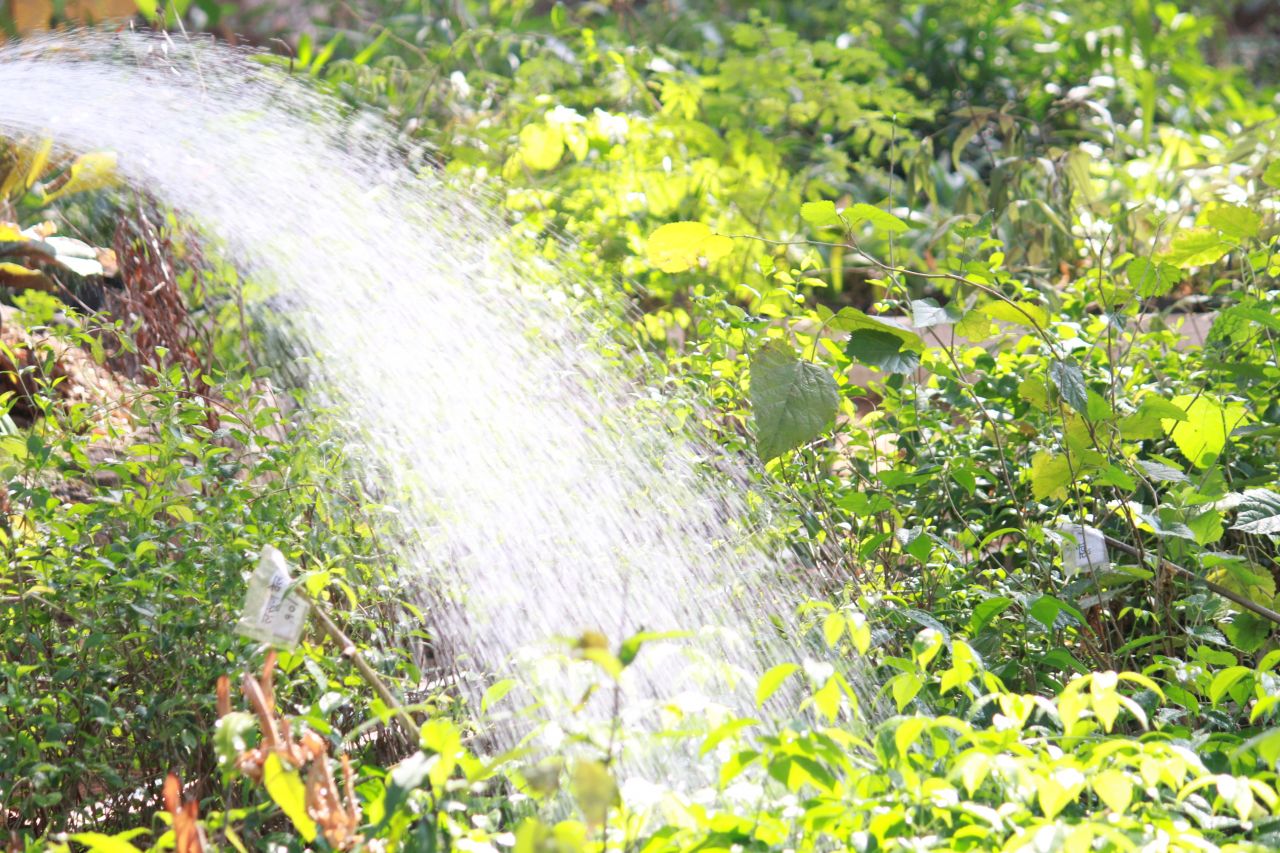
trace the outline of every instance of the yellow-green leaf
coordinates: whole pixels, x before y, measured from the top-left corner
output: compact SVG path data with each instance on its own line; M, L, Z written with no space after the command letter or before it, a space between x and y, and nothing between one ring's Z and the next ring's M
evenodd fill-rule
M1021 301L1014 302L996 301L983 306L980 311L993 319L1013 324L1034 327L1042 329L1048 326L1049 318L1047 311L1042 307L1031 302Z
M685 221L664 225L651 234L646 245L646 252L649 262L665 272L671 273L684 271L696 265L702 260L711 263L727 255L732 249L732 240L716 234L704 223Z
M519 155L524 164L535 171L546 171L554 168L559 164L565 149L564 133L560 127L538 123L527 125L519 133Z
M1245 419L1247 412L1244 403L1232 402L1223 405L1207 394L1175 396L1170 402L1186 413L1186 420L1162 419L1162 427L1186 458L1197 467L1204 468L1211 464L1225 446L1227 438Z
M1132 799L1133 785L1126 773L1116 769L1108 769L1097 774L1092 780L1092 786L1095 793L1109 809L1118 814L1125 813Z
M780 687L782 683L799 669L799 665L794 663L784 663L772 667L761 676L756 693L756 704L761 707Z
M1231 245L1225 241L1215 228L1197 228L1181 232L1174 237L1170 249L1162 259L1182 269L1211 264L1219 260L1231 249Z
M84 832L71 835L70 839L86 847L90 853L141 853L140 849L123 838L95 832ZM129 836L136 835L137 831L128 833Z
M1037 500L1065 500L1067 496L1067 489L1073 479L1068 457L1055 455L1046 451L1041 451L1033 456L1030 475L1033 494Z
M306 806L306 790L302 779L296 770L286 767L276 753L270 753L264 762L263 769L263 783L270 797L281 809L290 820L304 840L310 842L315 839L317 830L315 823L307 813Z
M868 222L877 230L893 232L901 232L909 229L908 224L896 216L881 209L865 203L857 203L844 211L844 215L851 225L856 225L862 222Z

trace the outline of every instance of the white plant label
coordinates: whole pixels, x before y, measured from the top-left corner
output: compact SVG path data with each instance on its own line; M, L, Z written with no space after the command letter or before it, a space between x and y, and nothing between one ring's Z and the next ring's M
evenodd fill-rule
M1082 525L1071 525L1062 529L1064 540L1062 557L1065 571L1070 576L1082 571L1101 571L1110 568L1109 556L1103 534L1095 528Z
M296 591L286 593L292 583L288 565L282 553L273 546L267 545L262 550L258 564L249 580L244 607L236 629L237 633L265 643L290 648L298 644L309 613L309 602Z

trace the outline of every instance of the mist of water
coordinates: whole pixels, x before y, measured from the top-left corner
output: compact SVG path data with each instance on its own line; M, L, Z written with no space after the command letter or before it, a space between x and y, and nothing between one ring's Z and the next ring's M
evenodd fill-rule
M510 672L518 659L525 678L564 679L563 670L542 656L549 639L599 630L614 643L640 629L692 631L694 636L646 650L628 672L624 716L638 727L656 702L715 703L746 711L756 675L776 661L804 656L763 623L768 614L787 614L802 595L785 562L760 547L741 521L752 516L749 479L693 431L675 432L667 401L605 358L593 335L600 325L553 269L533 268L503 248L502 230L480 206L426 169L416 175L393 150L390 135L376 117L343 115L334 104L235 52L148 36L84 34L9 46L0 51L0 133L49 135L69 150L113 150L123 178L171 206L234 259L244 276L267 283L276 294L265 315L287 324L292 341L358 424L350 440L377 455L412 537L402 561L409 581L426 591L430 628L467 670L489 676Z

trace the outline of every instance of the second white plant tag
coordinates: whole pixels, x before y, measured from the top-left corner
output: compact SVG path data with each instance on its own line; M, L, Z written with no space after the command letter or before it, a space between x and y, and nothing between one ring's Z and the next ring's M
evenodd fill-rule
M1098 529L1083 525L1070 525L1060 531L1064 534L1063 555L1063 565L1068 575L1074 575L1081 571L1103 571L1110 567L1109 558L1104 536Z
M258 564L250 578L243 611L236 627L237 633L265 643L291 648L298 644L309 613L309 603L298 591L286 592L292 583L288 566L282 553L273 546L267 545L262 549Z

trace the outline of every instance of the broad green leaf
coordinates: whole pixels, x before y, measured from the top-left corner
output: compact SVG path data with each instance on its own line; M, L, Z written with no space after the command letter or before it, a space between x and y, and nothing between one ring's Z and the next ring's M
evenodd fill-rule
M1243 666L1232 666L1216 672L1207 691L1207 695L1211 703L1218 704L1232 687L1243 678L1252 674L1253 670Z
M1206 468L1225 447L1227 436L1245 420L1246 409L1243 403L1231 402L1224 406L1207 394L1175 396L1171 402L1185 413L1187 420L1162 419L1162 427L1186 458L1199 468Z
M875 331L896 336L903 342L903 349L919 353L926 348L924 340L916 333L884 321L851 307L846 307L827 318L826 325L833 330L853 333L864 330Z
M1235 647L1247 653L1253 653L1260 649L1270 636L1275 626L1271 621L1247 611L1233 613L1230 620L1222 625L1223 632Z
M1241 242L1257 236L1261 227L1261 216L1249 208L1237 205L1221 205L1211 208L1204 216L1209 225L1216 229L1228 238L1237 242Z
M610 810L619 803L619 789L613 776L602 762L591 760L580 760L574 766L572 778L572 792L576 802L589 824L598 826L604 822Z
M1040 411L1049 411L1051 407L1050 402L1050 394L1048 386L1041 380L1033 378L1028 378L1021 381L1018 387L1018 395Z
M997 328L991 317L987 314L980 310L971 310L964 315L955 327L955 333L959 336L975 342L987 340L997 333Z
M1237 517L1232 529L1258 535L1270 535L1280 533L1280 494L1265 488L1257 488L1244 491L1240 502L1237 506Z
M89 853L142 853L142 851L127 840L118 836L112 836L96 832L84 832L71 835L70 839L86 847ZM137 831L126 834L130 837L136 835Z
M481 712L483 713L503 699L517 684L516 680L512 679L503 679L489 686L485 691L482 697L481 704Z
M1216 230L1211 228L1197 228L1180 232L1174 238L1170 249L1163 257L1163 261L1182 269L1212 264L1221 259L1231 248L1231 244L1224 240Z
M762 675L757 688L755 697L757 706L762 706L781 686L789 677L799 670L799 665L794 663L782 663L771 668Z
M296 770L286 767L277 754L272 751L265 760L263 767L263 783L270 797L281 809L290 820L303 839L310 842L315 839L317 831L316 825L306 811L306 790L302 778Z
M1128 808L1132 800L1133 785L1127 773L1117 769L1106 769L1095 775L1091 781L1091 785L1095 793L1110 810L1118 814L1123 814Z
M903 711L907 705L911 702L923 687L923 683L919 677L912 673L901 673L890 680L890 688L899 712Z
M861 329L851 333L844 351L851 359L891 374L909 374L918 367L920 362L918 353L905 349L905 343L900 336L886 332L868 329Z
M248 735L257 731L257 717L247 712L231 712L219 719L215 725L213 744L219 766L225 772L230 772L235 766L237 760L249 745Z
M1163 462L1151 460L1137 460L1137 464L1144 472L1147 478L1159 482L1173 482L1184 483L1189 481L1187 475L1179 469Z
M1047 327L1049 322L1049 315L1043 307L1026 301L1009 302L1003 301L995 301L982 306L980 310L990 318L1004 322L1019 325L1043 329Z
M1185 411L1172 403L1154 394L1148 394L1142 400L1136 412L1120 420L1119 425L1123 437L1127 439L1155 439L1165 435L1164 420L1184 421L1188 418Z
M732 251L732 242L729 238L717 235L704 223L686 221L663 225L649 236L646 246L646 252L649 262L665 272L671 273L684 271L696 265L702 260L712 264Z
M813 693L813 700L815 708L829 721L833 721L839 713L841 694L836 677L832 677L827 680L823 687Z
M996 596L980 602L973 610L969 623L969 632L971 636L976 636L990 621L1010 607L1013 603L1012 599L1002 596Z
M1037 500L1065 500L1072 480L1071 468L1067 457L1053 454L1046 451L1035 453L1030 470L1030 476L1033 494Z
M853 227L863 222L869 222L874 229L892 232L900 232L909 230L908 224L896 216L877 207L863 203L853 205L844 211L844 217Z
M835 380L827 368L801 359L786 345L778 341L769 341L751 357L750 397L758 451L761 458L767 461L819 437L833 422L839 406L839 394Z
M1269 163L1264 172L1262 178L1263 182L1274 188L1280 188L1280 159Z
M542 123L536 123L524 126L519 135L519 155L522 162L529 168L536 171L547 171L557 167L565 151L564 131L559 127Z
M1066 358L1052 361L1048 368L1049 375L1064 401L1079 413L1089 416L1089 402L1088 393L1081 367L1074 359Z
M801 205L800 213L803 220L818 227L841 225L841 220L833 202L825 201L808 202Z
M1126 268L1126 274L1130 285L1139 298L1151 298L1166 295L1182 278L1182 272L1173 264L1161 262L1153 262L1145 258L1134 258Z
M944 325L953 325L961 319L961 315L954 305L941 306L932 298L912 300L912 325L918 328L926 328Z

